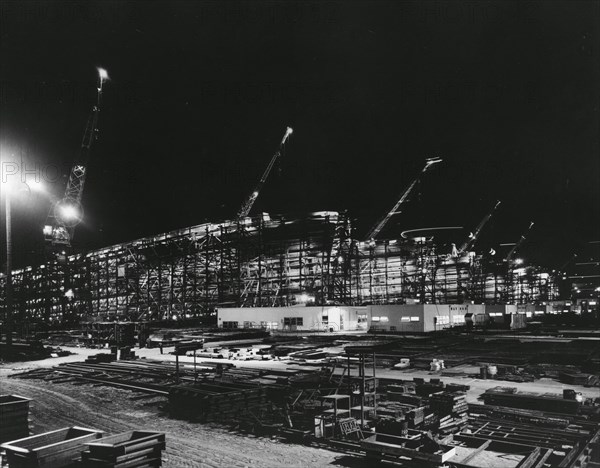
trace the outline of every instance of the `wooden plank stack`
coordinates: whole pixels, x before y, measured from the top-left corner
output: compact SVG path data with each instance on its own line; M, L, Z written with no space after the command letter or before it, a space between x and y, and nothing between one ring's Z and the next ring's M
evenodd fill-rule
M216 382L210 383L203 382L192 385L181 385L171 387L169 393L169 404L171 416L202 421L217 420L234 420L245 415L250 411L257 410L265 407L269 401L267 397L267 387L251 386L241 384L225 383Z
M468 405L466 401L466 394L459 392L439 392L431 395L429 404L432 411L439 416L439 432L445 434L457 431L465 427L468 422Z
M0 443L23 438L29 436L29 399L15 395L0 395Z
M86 444L87 448L82 454L81 467L92 468L123 468L160 467L162 463L162 452L165 448L165 434L159 432L137 431L132 431L104 438L99 441Z

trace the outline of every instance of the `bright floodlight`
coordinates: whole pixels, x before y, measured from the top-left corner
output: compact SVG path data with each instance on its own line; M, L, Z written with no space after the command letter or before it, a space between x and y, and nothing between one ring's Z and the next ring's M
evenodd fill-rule
M63 219L67 221L72 221L78 219L79 215L79 213L76 207L72 205L64 205L60 207L60 213Z
M45 191L45 187L42 181L40 180L35 179L27 182L27 184L30 190L36 192L43 192Z
M518 258L514 260L515 264L519 265L523 263L523 259L519 258Z
M109 78L106 70L102 68L98 68L98 71L100 79L103 81L107 80Z

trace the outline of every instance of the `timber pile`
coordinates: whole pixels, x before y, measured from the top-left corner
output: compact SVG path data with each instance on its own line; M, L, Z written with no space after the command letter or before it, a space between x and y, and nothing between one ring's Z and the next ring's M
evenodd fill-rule
M565 383L571 385L579 385L589 387L596 386L600 386L600 375L565 371L566 372L560 372L558 377L560 382Z
M551 416L544 412L522 409L476 404L469 404L469 414L474 417L481 416L501 420L513 421L532 424L538 426L542 426L560 428L567 428L571 422L570 418L566 417L561 417Z
M162 465L162 452L165 448L165 434L159 432L137 431L131 431L124 433L104 438L99 441L86 444L88 449L82 453L81 467L92 468L119 468L142 467L158 467Z
M169 391L169 406L171 416L179 418L197 420L201 422L217 420L218 421L230 421L238 419L253 411L263 409L269 404L266 387L219 382L215 381L211 383L203 382L191 385L179 385L171 387Z
M576 415L582 405L578 401L566 399L561 395L551 394L521 393L517 393L516 388L498 387L486 390L487 391L481 395L485 405L500 406L545 411Z
M431 395L429 404L431 409L439 418L439 433L446 434L458 431L466 426L468 421L468 405L466 401L466 394L458 392L451 393L449 392L440 392Z
M29 436L29 399L15 395L2 395L0 398L0 443L23 438Z

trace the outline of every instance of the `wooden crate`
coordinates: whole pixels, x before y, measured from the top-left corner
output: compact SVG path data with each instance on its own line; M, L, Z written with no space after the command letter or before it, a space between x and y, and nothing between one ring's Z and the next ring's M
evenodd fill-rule
M74 459L78 459L85 447L85 443L102 437L102 431L74 426L12 441L1 445L6 452L10 468L58 468L70 465Z
M142 466L160 466L162 462L161 454L165 447L165 434L159 432L137 431L128 432L104 438L98 442L93 442L86 444L88 449L82 455L82 464L86 467L126 468Z
M30 399L16 395L0 395L0 443L2 443L29 436L29 405Z

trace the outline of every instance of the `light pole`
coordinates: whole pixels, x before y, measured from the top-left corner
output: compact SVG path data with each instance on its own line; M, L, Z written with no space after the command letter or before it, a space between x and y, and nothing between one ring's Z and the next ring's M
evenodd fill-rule
M5 217L6 239L6 267L5 274L6 278L5 285L5 324L4 328L6 332L6 345L12 345L13 305L12 264L12 230L11 207L11 194L12 188L10 183L3 183L3 194L5 202ZM44 191L43 185L37 183L32 186L22 181L28 192L32 193L32 189L36 191Z
M12 237L11 214L11 204L10 191L7 186L4 192L5 203L5 214L6 236L6 270L5 299L5 320L6 342L7 345L12 345L12 309L13 305L12 290Z

